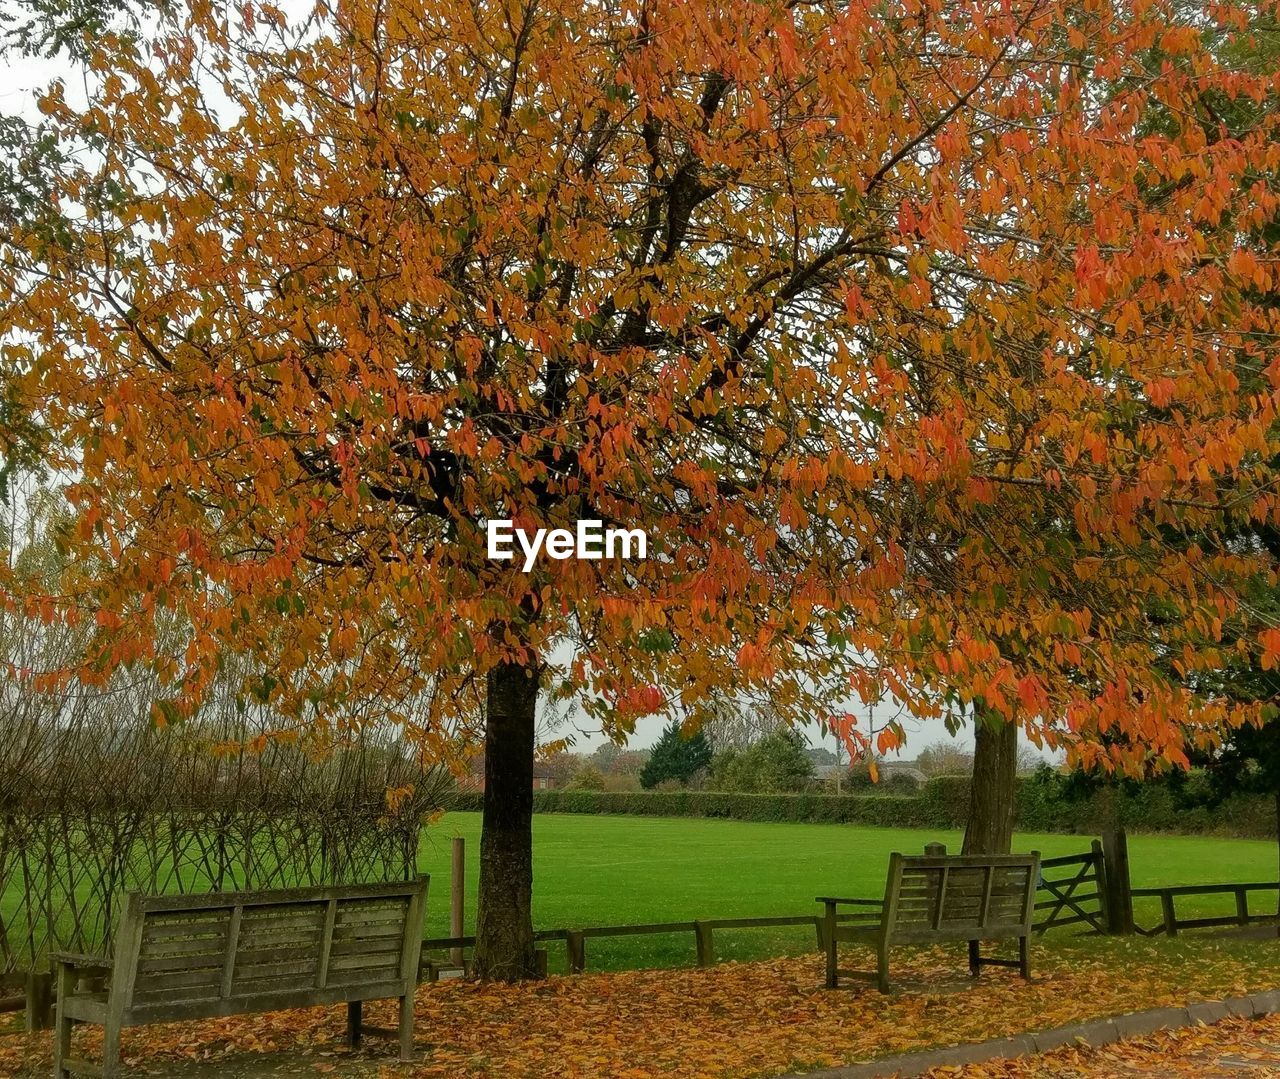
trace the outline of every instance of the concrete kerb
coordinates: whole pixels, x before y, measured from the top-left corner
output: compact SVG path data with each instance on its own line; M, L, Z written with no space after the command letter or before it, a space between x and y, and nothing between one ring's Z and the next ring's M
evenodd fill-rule
M953 1067L999 1059L1013 1059L1080 1044L1099 1047L1165 1030L1173 1030L1215 1023L1231 1017L1254 1018L1280 1012L1280 989L1217 1001L1195 1002L1183 1007L1164 1007L1083 1022L1039 1032L982 1042L908 1053L866 1062L812 1072L791 1074L781 1079L904 1079L925 1074L932 1068Z

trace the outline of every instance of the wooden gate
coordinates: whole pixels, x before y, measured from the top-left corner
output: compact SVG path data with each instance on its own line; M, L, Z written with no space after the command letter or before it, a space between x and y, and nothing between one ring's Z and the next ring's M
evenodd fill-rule
M1086 926L1086 932L1107 933L1105 861L1100 841L1094 840L1090 851L1082 854L1041 860L1041 875L1035 908L1038 920L1032 925L1035 931L1042 933L1050 929L1078 925Z

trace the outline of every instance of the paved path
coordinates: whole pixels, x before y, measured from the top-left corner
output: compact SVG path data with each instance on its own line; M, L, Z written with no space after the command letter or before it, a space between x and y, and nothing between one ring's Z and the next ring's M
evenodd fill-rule
M1257 1079L1280 1076L1280 1014L1253 1020L1230 1020L1211 1026L1166 1032L1097 1049L1067 1049L1015 1061L999 1061L930 1073L932 1077L954 1079L1129 1079Z

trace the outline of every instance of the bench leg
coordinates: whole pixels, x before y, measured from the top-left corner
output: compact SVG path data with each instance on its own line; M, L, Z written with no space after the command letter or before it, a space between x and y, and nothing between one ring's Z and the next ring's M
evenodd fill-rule
M71 1049L72 1025L71 1020L59 1015L55 1021L55 1028L53 1052L53 1079L69 1079L71 1072L64 1067L63 1061L69 1057Z
M971 939L968 943L969 968L971 976L976 977L980 974L980 948L979 941Z
M1019 938L1019 972L1024 979L1030 980L1031 976L1029 962L1029 938L1024 936Z
M64 1003L74 991L76 979L70 967L58 964L56 974L56 997L53 1057L53 1079L67 1079L71 1074L64 1066L64 1061L70 1056L72 1040L72 1021L64 1013Z
M109 1021L104 1029L103 1046L102 1079L115 1079L119 1072L120 1056L120 1023Z
M877 957L877 984L880 992L886 994L890 992L890 986L888 969L889 947L887 942L883 942L879 945Z
M823 922L822 936L826 954L826 988L833 989L838 986L837 961L837 945L835 929L835 916L834 905L829 904Z
M415 999L414 994L410 992L400 999L399 1022L400 1060L406 1063L415 1059L413 1042L414 1028L414 1011Z
M362 1001L357 1000L347 1002L347 1046L354 1050L360 1046L362 1037Z

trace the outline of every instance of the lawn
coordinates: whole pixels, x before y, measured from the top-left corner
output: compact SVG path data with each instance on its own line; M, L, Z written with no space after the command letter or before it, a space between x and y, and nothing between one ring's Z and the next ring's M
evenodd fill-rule
M959 852L961 833L840 825L757 823L700 819L541 814L534 817L534 919L536 928L573 927L731 917L812 914L817 909L812 899L818 894L881 895L888 855L894 851L917 852L934 839ZM1272 842L1211 837L1129 836L1133 886L1276 880L1276 847ZM447 935L450 838L458 834L467 840L467 925L472 925L479 855L480 814L450 813L426 831L421 866L434 877L428 907L428 930L431 935ZM681 965L692 962L692 934L589 940L588 969ZM716 932L717 956L744 959L813 949L813 930L767 929ZM1088 836L1029 834L1016 836L1014 850L1039 850L1046 858L1088 850ZM1179 900L1179 916L1227 914L1235 910L1232 896ZM1140 925L1158 922L1158 903L1139 900L1136 912ZM563 947L552 943L549 958L553 971L563 966Z

